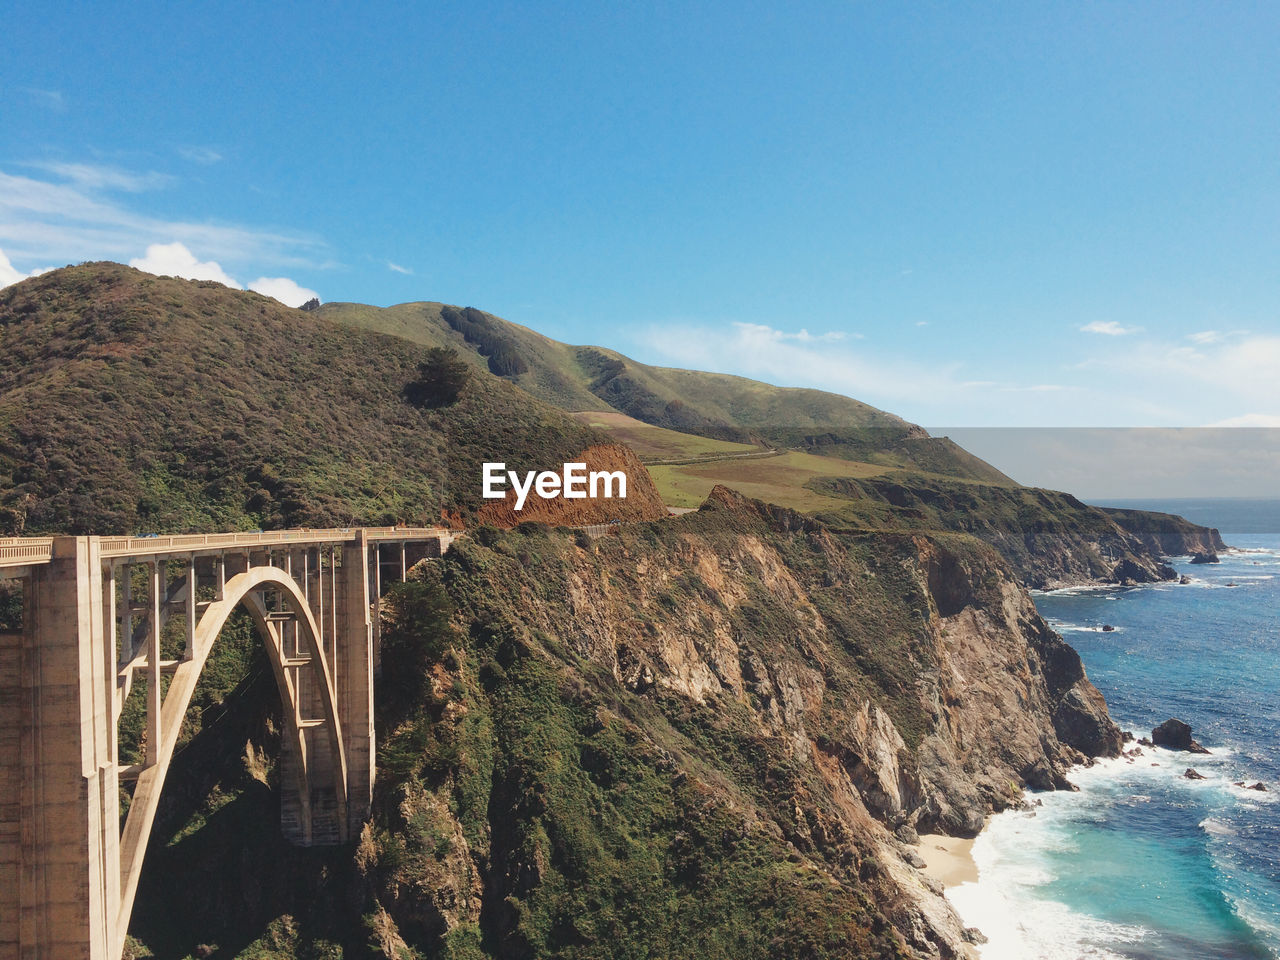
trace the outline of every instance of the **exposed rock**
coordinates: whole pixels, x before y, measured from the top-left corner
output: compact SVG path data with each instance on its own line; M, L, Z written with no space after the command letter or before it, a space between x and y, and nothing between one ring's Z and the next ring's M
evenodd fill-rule
M1134 560L1130 558L1125 558L1116 564L1113 568L1110 575L1110 581L1117 584L1127 585L1150 582L1153 578L1148 569L1140 565Z
M1192 581L1190 577L1184 574L1180 576L1179 581L1180 585L1186 585L1191 583Z
M1190 780L1204 780L1208 778L1201 774L1193 768L1189 768L1184 772L1183 777Z
M1268 788L1266 786L1263 782L1259 781L1247 787L1247 789L1258 791L1266 792Z
M1041 621L1041 628L1031 632L1030 641L1039 653L1044 670L1044 679L1050 696L1052 721L1058 739L1089 757L1118 757L1121 751L1123 740L1121 731L1111 720L1102 696L1087 678L1078 654Z
M1113 632L1117 629L1113 625L1109 624L1104 624L1102 627L1102 632Z
M978 945L982 945L988 943L988 937L975 927L968 927L963 930L962 936L967 943Z
M1137 740L1137 743L1141 746L1147 747L1149 748L1154 746L1152 740L1148 737L1142 737Z
M920 840L918 833L914 827L909 824L901 824L894 831L894 835L902 842L911 845L919 844Z
M1027 786L1037 790L1050 791L1054 789L1055 781L1054 772L1046 759L1042 757L1034 764L1023 772L1023 778Z
M1219 556L1214 552L1197 552L1191 558L1190 563L1195 564L1215 564L1220 562Z
M1152 730L1151 740L1154 745L1180 751L1206 754L1210 752L1192 738L1192 728L1187 724L1175 718L1171 718Z

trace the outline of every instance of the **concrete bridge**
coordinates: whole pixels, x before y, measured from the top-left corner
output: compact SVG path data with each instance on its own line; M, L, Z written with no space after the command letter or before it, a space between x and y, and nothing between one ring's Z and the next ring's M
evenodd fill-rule
M365 528L159 537L75 537L0 539L0 579L21 582L22 630L0 633L0 959L120 958L152 824L189 701L214 643L235 608L247 609L266 647L283 705L281 826L286 838L300 845L341 843L357 835L369 811L374 777L373 682L383 581L403 578L414 561L444 553L453 535L443 528ZM145 688L147 716L140 763L122 762L117 728L123 705L136 684ZM135 784L122 829L120 822L120 785Z

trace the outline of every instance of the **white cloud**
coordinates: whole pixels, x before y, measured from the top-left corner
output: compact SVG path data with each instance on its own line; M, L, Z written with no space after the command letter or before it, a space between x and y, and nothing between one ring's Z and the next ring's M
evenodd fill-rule
M1140 332L1142 328L1138 327L1125 327L1115 321L1094 321L1079 327L1080 331L1090 333L1112 336L1122 336Z
M394 272L406 275L413 275L413 270L387 260L387 265L388 269Z
M1224 335L1220 332L1215 330L1208 330L1189 334L1187 338L1197 344L1204 345L1211 344L1220 341Z
M148 246L144 257L131 259L128 266L161 276L171 276L191 280L213 280L235 289L242 289L241 285L229 276L216 261L199 261L181 241L167 244L153 244Z
M221 153L209 147L189 145L176 148L178 154L186 160L203 165L212 165L220 162L223 158Z
M157 275L177 277L190 280L212 280L234 289L243 289L242 285L233 278L215 261L200 261L181 241L167 244L153 244L148 246L144 257L131 259L129 266ZM248 289L275 299L288 306L299 307L313 298L318 299L319 294L287 277L260 277L248 284Z
M139 174L104 165L55 162L30 163L33 168L44 170L83 189L92 190L118 190L135 193L167 187L176 182L176 178L153 171Z
M2 249L0 249L0 289L18 282L24 279L48 272L53 267L38 268L25 274L14 267Z
M735 322L734 326L746 332L749 336L762 338L776 341L793 340L804 343L826 341L835 341L844 339L846 334L839 331L833 331L816 335L810 333L804 328L797 332L791 333L778 330L765 325L740 322ZM854 334L854 339L862 339L862 334Z
M1280 415L1251 413L1219 421L1208 426L1214 427L1280 428Z
M0 249L0 288L6 287L23 279L25 279L28 275L15 269L4 254Z
M101 181L98 186L0 173L0 245L11 257L23 260L69 262L103 259L123 260L148 246L176 241L234 269L239 266L321 267L315 258L324 253L324 244L315 237L223 223L167 220L141 214L116 201L108 191L122 187ZM145 183L147 175L133 175Z
M1239 334L1193 345L1179 342L1138 342L1133 348L1113 356L1094 358L1089 368L1109 374L1111 381L1125 384L1130 392L1159 398L1164 407L1174 415L1167 421L1187 425L1209 422L1219 425L1268 425L1258 419L1274 416L1270 411L1280 412L1280 383L1275 374L1280 368L1280 336Z
M731 373L781 385L824 389L858 399L916 422L1023 422L1032 424L1060 420L1065 409L1075 410L1075 400L1084 396L1078 387L1041 383L1024 384L1007 380L979 380L964 376L962 363L952 360L935 362L877 351L855 340L820 339L809 333L806 337L758 323L732 323L714 327L675 321L648 329L640 335L642 359L687 368ZM1010 403L1012 392L1019 393L1018 403Z
M291 279L282 277L276 278L261 277L249 284L249 289L258 293L271 297L290 307L300 307L308 301L319 298L318 292L301 286Z

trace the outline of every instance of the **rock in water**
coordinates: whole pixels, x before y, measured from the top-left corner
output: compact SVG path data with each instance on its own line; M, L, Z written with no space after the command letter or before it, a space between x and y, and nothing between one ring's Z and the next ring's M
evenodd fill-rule
M1191 780L1204 780L1208 778L1201 774L1193 768L1189 768L1183 773L1184 778Z
M1109 624L1104 624L1102 627L1102 632L1113 632L1117 629L1113 625Z
M1171 718L1152 730L1151 740L1154 745L1169 749L1197 753L1209 753L1209 751L1192 738L1192 728L1187 724L1175 718Z
M1197 552L1192 557L1190 562L1193 564L1212 564L1219 563L1220 559L1216 553L1205 553Z

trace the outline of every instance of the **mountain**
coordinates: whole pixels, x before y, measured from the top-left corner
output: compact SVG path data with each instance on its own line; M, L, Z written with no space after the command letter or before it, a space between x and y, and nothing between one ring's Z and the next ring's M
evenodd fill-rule
M414 402L410 397L429 353L420 343L342 325L251 292L233 291L219 284L157 277L115 264L98 262L54 271L0 291L0 535L57 532L126 533L439 522L444 514L465 519L480 508L481 463L496 459L519 471L557 466L609 438L496 376L476 371L448 404ZM610 519L580 515L579 522Z
M351 326L386 333L431 346L451 346L468 355L473 366L502 376L538 398L571 412L613 410L647 424L707 438L811 450L829 455L1000 483L1013 481L946 439L931 438L925 430L894 415L848 397L812 389L783 388L736 376L645 365L606 347L567 345L480 310L422 301L382 309L358 304L332 303L321 306L320 315Z

